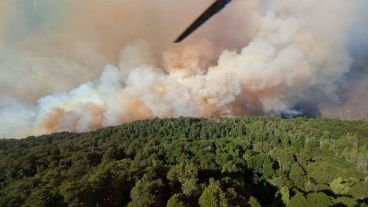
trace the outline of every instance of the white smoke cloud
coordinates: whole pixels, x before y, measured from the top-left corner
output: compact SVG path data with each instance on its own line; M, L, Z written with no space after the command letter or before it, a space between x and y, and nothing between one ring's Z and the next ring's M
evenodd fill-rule
M241 1L233 4L228 10L234 10L234 16L255 20L251 25L246 19L243 24L249 26L249 32L240 29L234 41L223 42L216 44L209 40L189 41L181 45L168 47L165 51L158 49L153 41L138 35L143 40L126 45L120 53L118 63L105 66L98 80L84 83L68 92L56 93L42 97L33 105L28 105L14 99L2 98L0 102L0 137L20 137L32 134L39 134L65 130L82 132L135 120L157 117L173 117L182 116L211 117L235 115L264 114L276 115L292 109L298 103L310 100L314 103L325 102L330 99L334 100L344 75L349 72L352 61L351 48L352 28L356 27L361 20L357 16L357 8L366 7L367 3L362 0L347 1L341 0L318 1L314 0L303 0L299 1L285 0L270 1L255 0L245 3ZM55 66L48 59L35 66L36 72L40 68L46 68L50 75L38 74L50 82L58 76L64 79L82 75L84 70L77 65L68 70L82 73L65 76L64 72L60 74L52 70ZM68 63L68 59L51 59L54 64ZM211 40L229 37L228 35L218 35ZM13 84L14 75L3 79L8 80ZM238 8L244 8L244 15L238 12ZM234 48L233 45L242 43L242 47ZM210 23L209 30L213 30L214 23ZM48 88L53 83L46 83ZM21 66L15 65L14 70ZM243 43L240 36L244 36ZM33 57L28 54L24 57ZM227 47L234 49L223 49Z

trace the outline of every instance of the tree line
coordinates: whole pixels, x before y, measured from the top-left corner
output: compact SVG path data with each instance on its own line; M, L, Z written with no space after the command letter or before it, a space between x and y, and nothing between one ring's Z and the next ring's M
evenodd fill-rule
M27 138L19 140L7 139L0 140L0 206L119 206L142 207L156 206L179 207L211 207L242 206L249 207L272 206L308 207L349 206L368 206L368 123L360 121L342 121L326 119L308 119L304 118L284 119L265 117L253 117L210 119L188 118L181 117L174 119L154 119L134 122L86 133L75 133L65 132Z

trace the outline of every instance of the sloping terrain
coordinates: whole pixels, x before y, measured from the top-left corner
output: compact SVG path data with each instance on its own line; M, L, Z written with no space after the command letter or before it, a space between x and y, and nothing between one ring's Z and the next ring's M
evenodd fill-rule
M325 119L283 119L258 117L228 118L212 120L188 118L168 119L157 119L135 122L87 133L59 133L17 140L0 139L0 206L138 206L169 206L173 207L188 206L210 207L215 206L290 206L294 207L313 206L367 206L368 198L368 123L359 121L341 121Z

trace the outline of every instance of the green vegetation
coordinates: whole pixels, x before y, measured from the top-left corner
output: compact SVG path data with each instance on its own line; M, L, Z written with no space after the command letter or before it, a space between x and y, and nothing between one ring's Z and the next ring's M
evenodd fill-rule
M345 206L368 206L368 123L356 121L342 121L323 119L311 119L299 118L290 120L258 117L228 118L212 120L189 118L167 119L156 119L131 123L87 133L59 133L17 140L0 140L0 207L25 206L119 206L142 207L154 206L183 207L208 207L245 206L249 207L270 206L310 207Z

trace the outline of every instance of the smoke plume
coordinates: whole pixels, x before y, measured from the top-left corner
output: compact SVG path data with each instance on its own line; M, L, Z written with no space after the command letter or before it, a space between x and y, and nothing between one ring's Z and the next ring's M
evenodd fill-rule
M367 84L358 84L366 75L367 30L364 25L365 9L368 5L364 0L328 0L324 1L310 0L236 0L186 41L176 45L171 43L180 32L210 4L210 0L197 1L105 0L56 1L44 0L5 0L0 3L0 137L20 137L60 131L72 131L81 132L141 119L187 116L212 118L224 116L256 115L263 114L276 116L300 106L314 106L324 116L355 119L367 117L332 113L340 107L353 109L360 108L351 105L367 103L359 100L367 97L350 91L367 89Z

